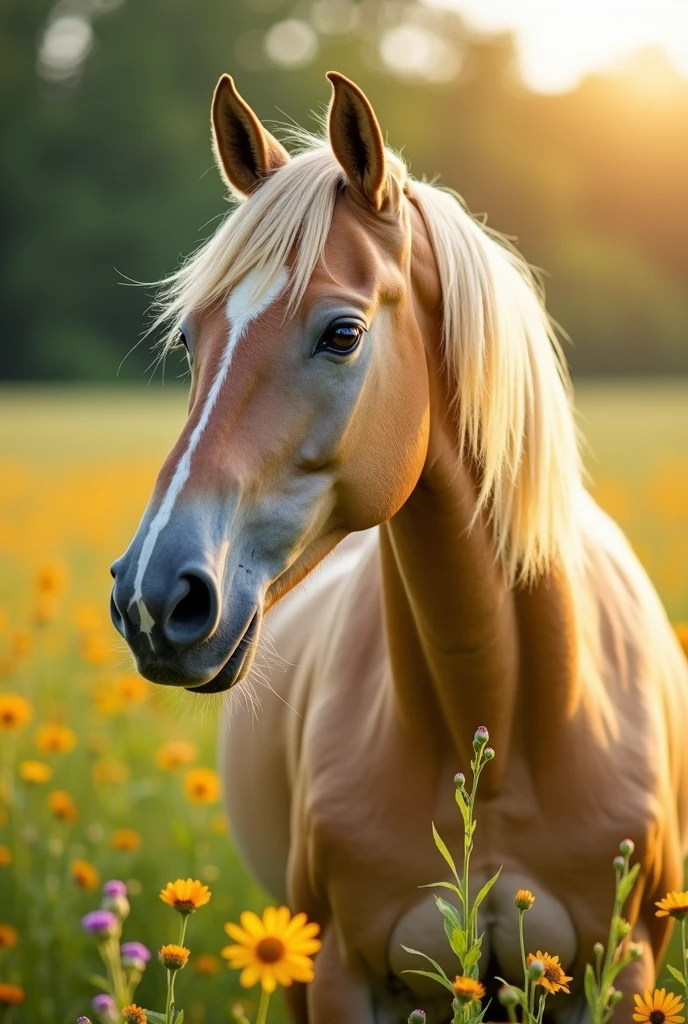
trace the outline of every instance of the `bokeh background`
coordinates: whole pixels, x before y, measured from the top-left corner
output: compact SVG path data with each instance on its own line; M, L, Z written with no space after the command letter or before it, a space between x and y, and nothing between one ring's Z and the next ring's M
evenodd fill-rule
M573 371L591 486L598 501L622 523L676 623L688 618L688 16L683 0L297 0L4 0L0 6L0 334L0 707L15 695L30 703L17 720L0 720L0 982L22 986L25 1000L8 1012L15 1023L70 1024L88 1009L99 959L78 918L98 903L98 884L113 875L129 882L132 906L124 937L157 946L176 937L174 916L157 899L158 888L179 875L203 878L214 897L189 923L192 960L177 984L187 1024L226 1022L237 999L255 1009L255 992L244 993L219 958L224 922L269 898L251 883L234 852L213 774L221 700L178 699L138 679L108 620L109 565L132 537L161 462L184 421L186 385L181 365L168 359L164 380L144 340L153 285L211 233L227 208L209 146L209 103L218 76L228 70L263 120L316 128L330 95L324 72L335 67L367 90L391 144L402 150L416 175L437 178L460 191L472 211L509 236L543 275L550 312L572 340L565 347ZM139 990L143 1005L163 1008L164 972L152 963ZM45 725L73 738L52 751L45 744ZM195 794L190 773L200 768L205 790Z

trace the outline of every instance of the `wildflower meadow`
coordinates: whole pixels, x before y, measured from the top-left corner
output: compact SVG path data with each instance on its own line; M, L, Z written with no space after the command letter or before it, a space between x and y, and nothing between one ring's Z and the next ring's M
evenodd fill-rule
M232 845L232 828L224 813L216 759L217 717L238 694L206 697L160 689L139 677L108 619L109 567L132 535L164 454L176 436L186 410L183 389L154 386L147 391L12 390L0 401L0 957L0 1019L15 1024L72 1024L76 1021L151 1024L287 1024L279 990L293 981L309 981L317 968L318 928L295 909L280 908L248 878ZM646 386L600 383L579 386L580 423L589 443L588 462L593 493L624 527L657 586L686 648L688 642L688 407L685 385ZM466 848L449 852L438 835L438 879L449 865L459 908L437 899L457 962L457 977L435 977L447 990L455 1021L470 1024L484 1019L477 909L467 894L476 787L495 753L478 729L473 766L457 765L457 811L464 819ZM555 951L528 947L528 912L538 893L514 893L523 964L523 986L506 986L486 1019L541 1024L548 999L566 999L569 981ZM616 878L617 904L610 908L610 931L591 952L585 988L594 1024L607 1024L615 1007L614 978L636 952L624 930L623 907L634 883L633 848L619 835L619 855L609 869ZM679 922L655 992L637 993L634 1020L654 1024L682 1024L688 987L684 975L688 894L673 893L657 909ZM418 968L437 975L418 950ZM416 1024L425 1020L421 1006L410 1018Z

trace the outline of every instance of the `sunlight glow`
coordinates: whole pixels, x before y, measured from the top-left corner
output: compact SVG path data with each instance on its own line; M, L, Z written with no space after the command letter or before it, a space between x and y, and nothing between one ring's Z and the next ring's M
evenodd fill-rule
M527 85L540 92L559 92L572 88L587 74L610 69L624 63L633 52L651 47L663 47L676 70L688 77L688 3L683 0L549 0L425 0L432 5L458 9L471 27L488 32L513 31L517 38L521 74Z

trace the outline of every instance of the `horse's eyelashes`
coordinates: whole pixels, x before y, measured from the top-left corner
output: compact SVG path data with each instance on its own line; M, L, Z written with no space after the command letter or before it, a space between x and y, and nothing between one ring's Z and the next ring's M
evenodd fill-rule
M340 320L330 324L323 333L314 352L326 351L340 355L349 355L358 347L365 332L365 328L362 324L348 320Z

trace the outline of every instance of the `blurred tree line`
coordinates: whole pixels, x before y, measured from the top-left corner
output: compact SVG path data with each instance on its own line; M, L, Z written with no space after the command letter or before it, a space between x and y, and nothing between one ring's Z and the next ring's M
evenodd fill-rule
M489 215L489 224L514 239L532 264L545 269L549 310L574 342L567 350L574 372L582 374L671 374L688 371L688 82L677 75L658 51L639 54L627 71L588 79L572 93L554 96L532 95L517 80L513 39L472 36L456 13L408 0L233 0L4 0L0 8L0 287L3 345L2 373L6 379L115 379L119 364L140 338L153 288L126 287L127 280L153 281L171 270L210 233L226 207L209 149L209 101L218 76L231 70L242 92L263 118L315 127L311 111L322 112L330 94L323 74L331 67L350 75L368 92L392 146L402 149L416 176L436 177L460 191L472 212ZM143 379L151 358L147 340L127 356L119 376Z

